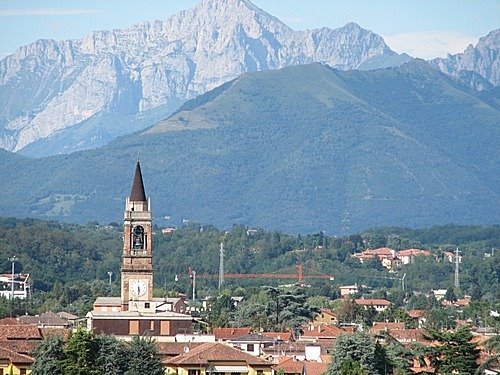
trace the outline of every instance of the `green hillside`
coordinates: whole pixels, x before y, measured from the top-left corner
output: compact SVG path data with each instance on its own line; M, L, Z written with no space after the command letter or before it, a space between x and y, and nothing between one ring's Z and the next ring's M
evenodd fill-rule
M330 234L340 234L344 212L349 212L351 232L371 227L393 225L413 227L447 223L484 224L499 222L498 170L499 154L496 142L499 138L500 111L494 97L487 93L478 94L432 69L424 62L418 60L399 67L367 72L341 72L318 64L247 74L187 103L173 115L145 132L124 137L101 149L40 159L21 159L8 153L0 153L5 178L0 183L0 215L27 216L73 221L96 220L103 223L121 220L125 196L129 193L135 159L140 156L147 195L151 196L155 221L159 225L181 224L183 219L225 227L241 224L299 233L311 233L323 230Z

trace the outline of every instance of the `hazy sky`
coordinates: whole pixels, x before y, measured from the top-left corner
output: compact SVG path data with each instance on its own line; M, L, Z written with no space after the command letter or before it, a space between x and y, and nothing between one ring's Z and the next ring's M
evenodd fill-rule
M353 22L382 36L390 47L397 52L405 52L415 57L430 58L461 52L471 43L475 45L479 37L486 35L492 30L500 27L500 0L296 0L251 0L254 4L276 17L294 29L299 30L323 27L338 28L349 22ZM28 44L38 39L80 39L91 31L118 28L125 28L144 20L163 19L180 10L192 7L196 4L197 0L0 0L0 57L4 57L22 45Z

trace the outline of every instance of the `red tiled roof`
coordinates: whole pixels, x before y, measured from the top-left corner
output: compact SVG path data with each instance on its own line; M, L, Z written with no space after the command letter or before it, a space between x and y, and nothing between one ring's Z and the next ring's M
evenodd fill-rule
M216 340L221 340L223 341L237 338L246 335L250 333L252 329L249 327L243 327L241 328L215 328L213 329L213 333L215 336Z
M200 343L194 343L172 342L157 342L156 344L158 348L159 354L166 356L170 356L170 357L179 355L184 353L186 346L190 350L202 344Z
M279 364L272 366L275 371L282 369L285 374L302 374L304 373L308 375L321 375L325 373L328 369L328 362L321 363L309 361L298 361L291 357L280 357Z
M71 332L71 328L41 328L39 329L42 335L42 337L57 336L61 337L64 341L68 339Z
M405 249L407 250L402 250L397 252L397 255L400 256L423 255L428 256L432 255L431 254L431 252L427 250L415 249Z
M367 306L374 305L388 306L392 303L391 302L384 299L366 299L363 298L359 299L355 299L356 304L361 305L369 305Z
M303 373L304 363L300 361L298 361L291 357L280 357L279 360L279 364L273 366L273 369L277 371L281 368L285 374L301 374Z
M34 360L32 357L22 354L17 353L14 351L4 347L0 347L0 360L3 359L15 364L30 364L34 362Z
M403 323L389 322L374 322L372 327L369 329L371 333L376 333L382 331L387 331L395 329L405 329L405 324Z
M20 354L30 355L30 354L36 347L41 341L35 340L0 340L0 347L6 348Z
M225 362L242 362L247 365L256 366L270 366L271 363L262 359L220 343L204 343L192 349L187 353L183 353L175 357L166 360L165 364L182 365L206 365L218 361Z
M15 318L11 318L7 317L8 318L4 318L0 319L0 325L13 325L24 324L22 323L16 319Z
M6 324L8 325L0 325L0 340L17 339L42 339L42 336L38 328L35 326L27 324L18 324L12 325Z
M311 329L304 329L302 337L312 338L311 337L319 338L323 337L330 338L335 338L341 335L346 333L346 331L338 327L334 326L323 325L319 325Z
M375 249L370 249L363 251L363 254L368 255L384 255L391 256L393 252L394 251L390 248L386 247L383 247Z
M424 310L419 310L413 309L415 310L410 310L408 311L408 315L413 318L417 318L424 317L426 315L426 311Z
M426 341L422 335L422 333L420 329L394 329L392 330L388 333L398 341L403 342L424 342Z
M305 371L306 375L321 375L327 372L329 364L327 363L309 362L305 362Z
M292 335L291 332L262 332L261 335L270 338L274 338L280 340L286 341L290 341Z

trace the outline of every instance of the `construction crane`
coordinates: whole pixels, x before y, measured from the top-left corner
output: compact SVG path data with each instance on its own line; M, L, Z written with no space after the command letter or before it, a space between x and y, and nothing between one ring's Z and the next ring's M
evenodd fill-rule
M305 267L300 263L297 266L297 273L224 273L224 279L232 279L255 278L255 279L262 278L287 279L296 279L299 284L303 284L304 279L323 279L334 280L334 276L325 274ZM201 279L220 279L220 274L196 274L196 278ZM193 279L193 271L190 267L187 274ZM308 270L316 274L304 274L304 269Z

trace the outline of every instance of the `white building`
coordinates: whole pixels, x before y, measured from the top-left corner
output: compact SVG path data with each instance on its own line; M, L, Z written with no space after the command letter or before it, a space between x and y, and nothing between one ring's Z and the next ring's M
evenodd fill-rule
M14 280L12 280L12 274L0 274L0 295L10 300L12 297L22 299L26 299L30 297L30 287L28 283L29 274L14 274ZM14 291L12 295L12 287L14 287Z

